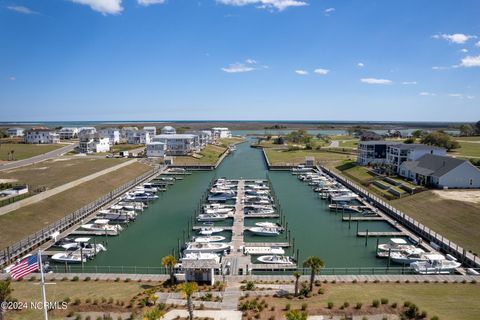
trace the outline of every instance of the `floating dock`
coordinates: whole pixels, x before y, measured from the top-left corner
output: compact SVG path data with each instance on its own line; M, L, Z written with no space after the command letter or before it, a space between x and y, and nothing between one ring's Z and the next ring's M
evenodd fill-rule
M400 231L394 232L358 232L357 235L359 237L367 237L365 236L372 237L402 237L407 236L409 235L404 232Z
M343 217L342 220L345 221L353 221L351 222L358 221L386 221L388 220L383 217L379 216L369 216L371 217L365 216L361 216L363 217Z

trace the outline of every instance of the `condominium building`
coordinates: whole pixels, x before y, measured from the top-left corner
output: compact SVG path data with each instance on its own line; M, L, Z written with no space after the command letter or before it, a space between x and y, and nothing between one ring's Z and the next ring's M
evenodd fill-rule
M79 129L74 127L62 127L58 132L60 139L64 140L68 140L77 138L78 136Z
M53 130L48 128L42 127L38 127L40 128L33 128L29 130L26 131L25 139L25 143L30 144L52 144L59 143L60 141L59 135Z
M110 151L110 143L109 138L101 136L99 132L94 134L85 134L81 135L79 142L79 152L82 153L89 154L93 153L106 152Z
M108 138L109 140L109 144L112 145L120 143L120 130L116 128L106 128L100 130L99 133L101 137Z
M189 134L162 134L153 137L153 142L160 142L165 144L166 148L166 155L187 155L195 152L200 151L201 148L199 143L199 139L197 135Z

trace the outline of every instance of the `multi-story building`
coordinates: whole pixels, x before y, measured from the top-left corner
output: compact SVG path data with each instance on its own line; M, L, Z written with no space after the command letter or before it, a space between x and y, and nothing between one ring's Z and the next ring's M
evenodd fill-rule
M78 136L79 129L74 127L62 127L58 132L60 139L64 140L68 140L77 138Z
M154 137L152 136L156 135L156 127L154 126L145 126L144 128L143 126L143 131L148 132L150 135L150 137Z
M135 134L138 130L138 128L136 127L124 127L120 129L120 138L122 142L127 142L131 136L135 135Z
M25 143L30 144L53 144L61 142L59 136L54 130L43 127L39 127L37 128L33 128L29 130L26 131L25 139Z
M147 144L146 145L146 151L147 157L164 157L166 153L166 144L161 142L151 142Z
M387 158L387 146L392 145L398 144L398 142L389 141L381 140L377 141L373 140L374 141L359 141L357 149L357 164L362 165L370 165L374 164L385 163Z
M392 170L397 173L401 164L406 161L412 161L416 160L422 156L426 154L430 154L442 156L448 155L446 149L434 146L427 145L421 144L406 144L402 143L400 144L387 145L386 163L392 166Z
M14 127L16 128L11 128L7 129L7 133L9 137L20 137L24 136L24 131L26 131L22 128Z
M79 138L79 152L82 153L89 154L93 153L106 152L110 151L110 145L109 138L105 137L101 137L99 133L93 134L82 134Z
M107 128L99 130L99 133L101 137L104 137L109 139L109 143L110 145L114 145L120 143L120 130L116 128Z
M232 136L231 132L228 128L222 127L214 127L216 128L212 128L213 137L215 140L225 138L229 138Z
M161 129L161 133L162 135L167 134L176 134L176 129L174 127L170 126L165 126Z
M80 127L82 128L78 128L78 137L80 138L81 135L84 135L95 134L97 131L95 127Z
M187 155L196 152L200 151L199 139L198 136L191 134L162 134L154 137L152 142L160 142L166 144L166 155Z
M188 131L187 134L190 134L195 135L198 137L195 142L195 144L199 146L201 148L205 147L207 144L212 142L212 135L211 131Z
M151 138L150 133L143 130L138 130L133 134L128 136L128 140L127 140L129 144L147 144L151 142Z

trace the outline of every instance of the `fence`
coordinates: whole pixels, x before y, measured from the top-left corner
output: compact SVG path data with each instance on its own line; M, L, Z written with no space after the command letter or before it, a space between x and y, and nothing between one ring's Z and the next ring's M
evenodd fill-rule
M93 202L81 208L44 228L43 229L4 249L0 254L0 265L8 264L8 263L22 255L27 253L36 247L42 244L48 240L53 232L62 232L66 230L82 220L92 213L99 209L104 205L113 200L132 187L160 172L166 167L156 168L142 175L119 187Z
M55 264L50 266L50 270L55 273L91 273L100 274L98 273L107 274L161 274L159 275L169 274L168 269L164 267L136 266L104 266L70 265L66 265Z
M321 169L342 183L367 199L387 214L423 238L426 239L447 253L450 254L466 265L472 266L476 268L480 266L480 263L475 255L469 252L465 249L441 235L435 232L384 201L377 196L367 191L352 181L337 174L331 170L323 166L320 166Z

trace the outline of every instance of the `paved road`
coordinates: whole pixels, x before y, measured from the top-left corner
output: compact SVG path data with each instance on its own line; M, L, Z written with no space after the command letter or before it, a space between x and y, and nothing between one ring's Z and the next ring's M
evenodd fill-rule
M72 151L79 143L73 143L75 144L70 144L66 146L46 153L26 159L10 162L4 164L0 164L0 171L5 170L13 169L32 164L59 157L66 153Z

